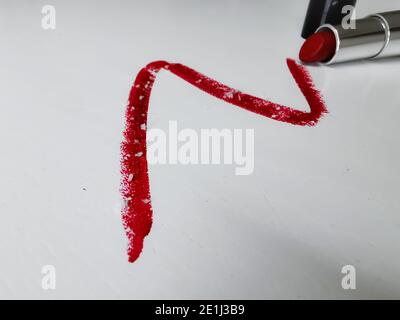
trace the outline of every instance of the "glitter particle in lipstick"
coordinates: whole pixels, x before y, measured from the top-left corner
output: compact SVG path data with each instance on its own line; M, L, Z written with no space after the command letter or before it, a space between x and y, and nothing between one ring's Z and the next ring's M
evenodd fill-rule
M327 111L320 93L314 86L311 78L307 70L293 60L287 58L287 65L298 86L305 97L310 107L310 112L305 112L281 105L235 90L192 69L181 64L162 61L155 61L140 70L131 89L126 110L126 120L124 133L124 139L121 145L121 172L122 176L121 187L121 193L125 203L122 213L123 224L128 238L128 262L134 262L142 252L144 239L150 232L152 224L152 211L146 148L146 131L149 101L152 87L158 72L162 69L167 70L201 90L217 98L247 110L275 120L301 126L314 126Z

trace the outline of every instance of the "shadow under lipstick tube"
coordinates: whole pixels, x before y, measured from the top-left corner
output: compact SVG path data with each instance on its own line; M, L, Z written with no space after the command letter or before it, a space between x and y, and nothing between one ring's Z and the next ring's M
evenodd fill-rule
M317 61L323 64L330 64L365 59L379 58L395 56L400 56L400 11L393 11L366 16L366 18L355 20L355 29L344 29L341 24L333 26L329 24L321 25L315 33L331 31L334 35L336 42L336 47L331 58L327 61Z

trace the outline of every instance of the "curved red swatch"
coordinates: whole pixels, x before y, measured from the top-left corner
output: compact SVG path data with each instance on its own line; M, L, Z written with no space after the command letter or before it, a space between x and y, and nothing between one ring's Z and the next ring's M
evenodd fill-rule
M301 111L252 96L229 87L198 72L181 64L156 61L149 64L139 71L130 93L126 113L126 126L124 132L124 140L121 145L122 158L121 163L122 180L121 185L121 193L125 203L122 213L124 227L129 241L128 252L129 262L134 262L139 256L142 250L144 238L149 234L152 224L152 212L148 172L148 166L146 156L146 130L149 100L152 87L158 72L162 69L167 70L209 94L227 102L247 110L275 120L301 126L314 126L323 114L327 112L322 98L319 92L314 86L311 78L306 68L298 64L293 60L287 58L287 65L298 86L305 97L310 107L310 112Z

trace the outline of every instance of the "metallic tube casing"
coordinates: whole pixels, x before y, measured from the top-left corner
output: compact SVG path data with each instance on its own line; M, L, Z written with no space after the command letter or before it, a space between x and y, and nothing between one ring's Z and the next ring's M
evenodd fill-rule
M374 15L373 16L381 19L385 24L387 31L388 29L387 36L387 42L386 46L382 52L378 57L388 57L393 56L400 55L400 11L394 11Z
M333 26L328 24L320 26L316 32L323 30L331 30L334 34L336 38L336 49L335 54L330 61L324 62L325 65L356 60L386 57L400 55L400 11L393 11L372 15L362 19L356 20L356 29L345 29L340 25Z

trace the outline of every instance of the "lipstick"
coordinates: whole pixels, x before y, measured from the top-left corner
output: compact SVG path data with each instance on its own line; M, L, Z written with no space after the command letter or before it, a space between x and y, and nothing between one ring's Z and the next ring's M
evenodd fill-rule
M300 51L299 57L302 62L307 63L319 63L327 65L330 64L357 60L379 58L395 56L400 56L400 11L391 11L368 16L365 18L356 20L355 25L355 29L346 29L340 24L335 25L325 24L319 27L316 32L305 41Z

